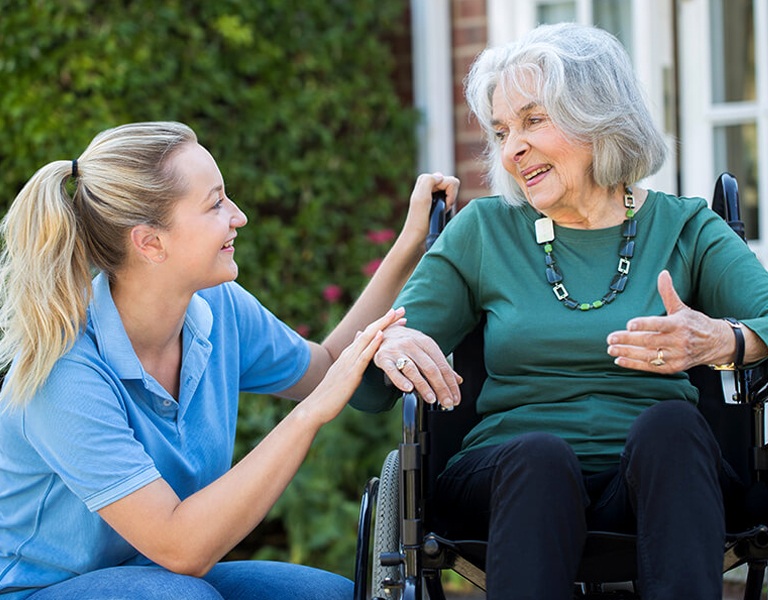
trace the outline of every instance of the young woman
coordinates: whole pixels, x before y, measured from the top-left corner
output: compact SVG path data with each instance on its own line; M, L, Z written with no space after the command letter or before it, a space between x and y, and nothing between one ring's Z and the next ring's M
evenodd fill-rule
M52 162L36 173L17 197L3 222L0 363L12 366L1 393L0 434L0 596L40 600L75 598L315 599L351 597L351 581L301 565L219 561L260 522L294 476L319 428L340 413L381 341L383 329L403 324L403 310L387 310L422 254L432 190L446 189L450 203L457 197L458 181L438 174L418 177L403 231L358 302L322 345L308 342L288 328L236 283L235 241L247 218L226 195L223 178L212 156L182 123L129 124L100 133L77 160ZM239 392L272 393L302 401L252 452L231 469ZM64 185L72 177L76 188L71 198Z

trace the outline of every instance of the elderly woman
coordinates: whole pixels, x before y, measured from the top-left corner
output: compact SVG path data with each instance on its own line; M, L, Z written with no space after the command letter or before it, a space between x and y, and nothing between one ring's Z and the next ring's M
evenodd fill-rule
M643 598L721 598L724 510L721 486L731 480L713 435L696 407L698 393L683 371L696 365L754 363L768 354L768 275L750 250L700 198L682 198L642 188L636 183L661 168L666 146L648 113L625 51L614 37L599 29L568 24L538 27L517 43L484 51L475 62L466 82L467 100L487 136L488 171L497 195L473 200L455 217L417 269L395 303L408 311L408 327L388 328L374 360L401 391L416 388L427 401L449 406L459 403L459 379L443 359L469 331L484 321L484 354L488 377L476 402L482 421L470 432L438 481L439 513L450 536L490 536L487 569L488 598L570 599L587 529L637 531L639 581ZM395 400L378 376L367 373L351 402L363 410L387 410ZM696 548L696 561L678 561L677 547Z

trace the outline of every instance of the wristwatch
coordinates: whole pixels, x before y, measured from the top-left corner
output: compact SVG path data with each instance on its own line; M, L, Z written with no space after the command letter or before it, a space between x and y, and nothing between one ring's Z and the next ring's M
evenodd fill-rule
M743 365L745 350L745 340L743 332L743 324L731 317L726 317L722 319L729 324L734 334L736 342L736 357L734 362L724 364L708 365L715 370L735 370L741 368Z

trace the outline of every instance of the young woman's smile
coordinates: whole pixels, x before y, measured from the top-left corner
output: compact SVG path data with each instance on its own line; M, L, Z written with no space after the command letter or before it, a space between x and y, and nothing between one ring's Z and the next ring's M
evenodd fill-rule
M188 144L172 158L172 163L183 178L190 182L187 192L177 203L173 215L172 225L165 234L164 240L167 244L168 261L183 261L185 267L182 271L192 275L200 289L235 279L239 270L234 260L236 229L248 223L245 215L226 194L223 179L214 159L207 150L198 144Z

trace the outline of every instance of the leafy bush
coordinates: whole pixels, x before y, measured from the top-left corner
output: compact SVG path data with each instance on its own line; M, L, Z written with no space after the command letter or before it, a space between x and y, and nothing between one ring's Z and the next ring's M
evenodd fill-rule
M238 238L239 281L279 316L311 338L319 340L364 286L366 272L387 247L367 234L399 226L413 178L415 114L394 92L394 56L386 40L398 27L408 1L348 0L163 0L0 0L0 72L3 82L0 105L0 183L4 192L0 205L4 209L35 170L50 160L76 158L97 132L121 123L144 120L178 120L190 124L218 161L230 194L251 219ZM347 410L321 434L295 482L256 536L254 543L275 542L273 549L258 550L351 574L358 495L365 478L378 469L387 449L394 445L394 416L372 417ZM268 397L244 398L236 453L241 457L289 408ZM238 551L251 553L252 545Z

